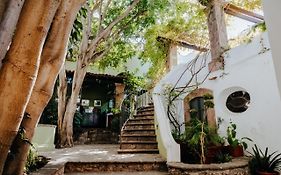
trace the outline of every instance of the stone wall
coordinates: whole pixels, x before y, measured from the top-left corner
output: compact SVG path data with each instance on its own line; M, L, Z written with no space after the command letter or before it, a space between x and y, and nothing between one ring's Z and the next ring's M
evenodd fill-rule
M206 164L200 165L202 164L185 164L180 162L174 163L167 163L169 172L169 174L174 175L247 175L249 174L248 165L248 159L242 158L238 158L240 159L233 159L231 162L218 164Z
M74 135L74 144L78 145L81 144L117 144L119 140L119 134L111 131L111 130L104 128L90 128L86 129L82 129L79 131L75 131Z

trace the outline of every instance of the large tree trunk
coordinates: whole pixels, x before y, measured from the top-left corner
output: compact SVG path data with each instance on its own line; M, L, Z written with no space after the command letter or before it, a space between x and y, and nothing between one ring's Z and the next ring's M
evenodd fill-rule
M35 128L43 111L51 97L52 96L55 83L58 74L64 62L65 57L67 52L67 44L70 34L74 20L78 11L81 7L83 0L69 0L65 1L62 1L56 14L43 49L40 66L37 79L29 101L27 106L26 111L30 116L28 117L24 117L20 126L25 129L24 138L30 142L33 136ZM4 174L9 175L19 175L23 174L25 162L27 157L30 146L30 144L19 137L16 137L10 150L12 154L13 159L7 160L5 167Z
M79 93L83 83L86 74L86 70L87 66L83 66L86 64L79 60L77 62L76 72L75 70L73 79L72 88L72 92L66 106L64 116L60 119L62 123L61 127L57 128L59 129L59 141L57 145L57 147L72 147L73 145L73 140L72 135L73 137L73 120L77 105L77 100L79 96ZM58 96L60 97L58 98L64 98L62 97Z
M41 1L35 0L27 0L24 5L17 27L17 29L10 48L5 59L3 66L0 70L0 125L0 174L2 174L5 161L10 147L18 131L26 106L31 94L37 75L42 48L50 26L57 8L59 4L58 0Z
M18 20L22 7L24 3L24 0L10 0L7 4L5 8L6 9L1 19L0 28L0 70L2 65L2 60L3 60L7 52L8 47L10 44L12 40L13 35L16 28L16 23L17 25Z
M1 21L6 8L8 0L0 0L0 21Z

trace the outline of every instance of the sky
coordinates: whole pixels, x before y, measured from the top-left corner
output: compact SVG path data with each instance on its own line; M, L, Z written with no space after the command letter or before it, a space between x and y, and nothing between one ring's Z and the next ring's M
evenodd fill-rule
M228 24L227 29L228 39L232 39L235 38L244 31L248 29L252 26L256 24L255 23L249 22L245 20L235 17L231 17L230 21L229 22L229 26ZM188 62L190 60L186 58L188 57L192 59L196 56L196 53L193 52L193 54L190 50L186 51L182 51L181 49L178 54L178 62L179 64Z

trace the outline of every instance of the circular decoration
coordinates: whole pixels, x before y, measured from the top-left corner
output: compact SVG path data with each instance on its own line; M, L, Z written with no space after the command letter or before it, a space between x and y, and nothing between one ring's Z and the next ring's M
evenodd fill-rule
M226 107L232 112L236 113L240 113L244 112L249 108L250 102L250 96L248 92L244 91L236 91L229 95L226 101Z

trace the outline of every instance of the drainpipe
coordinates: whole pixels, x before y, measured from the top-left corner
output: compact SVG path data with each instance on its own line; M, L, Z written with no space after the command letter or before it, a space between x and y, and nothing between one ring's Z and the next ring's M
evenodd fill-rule
M265 20L267 28L269 39L272 54L273 64L274 64L276 77L279 91L279 96L280 98L281 90L281 44L280 46L281 38L281 33L280 35L281 27L281 19L280 21L281 13L280 9L281 5L281 1L279 0L263 0L262 2Z
M221 69L223 69L224 65L224 59L222 55L224 51L228 49L228 43L226 26L225 21L223 4L221 0L210 0L208 4L204 4L202 5L207 5L207 21L209 33L210 46L211 52L211 56L212 58L210 63L209 64L209 70L211 71L215 71Z

